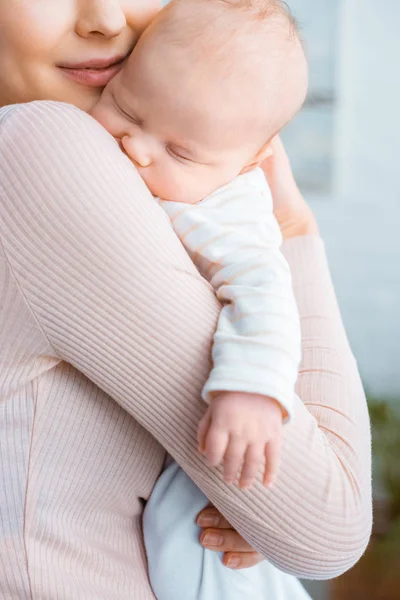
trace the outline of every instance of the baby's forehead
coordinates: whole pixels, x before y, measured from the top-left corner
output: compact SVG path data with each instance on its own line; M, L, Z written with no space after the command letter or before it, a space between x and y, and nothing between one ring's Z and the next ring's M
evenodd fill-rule
M250 89L243 89L231 84L231 78L220 78L208 69L198 69L183 65L179 60L171 60L175 57L166 52L163 68L156 69L156 56L149 58L149 54L143 52L144 60L132 61L128 69L124 70L119 83L118 98L124 93L123 104L150 129L165 138L187 142L192 146L203 148L208 151L225 151L228 146L234 147L260 134L261 117L262 102L259 111L250 97Z
M205 125L217 121L221 127L239 127L244 124L250 129L254 123L256 127L264 127L266 131L279 119L278 114L282 108L283 94L281 60L278 53L270 56L266 65L262 56L256 56L254 60L249 62L240 51L234 58L227 48L213 56L202 56L196 52L196 44L191 42L186 48L163 48L163 61L158 68L145 68L145 75L153 81L157 93L167 98L182 118L192 119Z
M246 62L239 54L236 61L228 57L229 53L225 51L214 60L211 55L201 56L197 52L197 44L189 43L186 48L171 45L156 49L149 38L149 45L143 46L140 59L132 63L132 82L136 89L141 88L142 94L148 97L158 97L160 103L172 105L182 118L193 118L201 122L213 121L218 115L220 123L242 122L257 115L262 115L267 109L268 100L266 91L275 87L274 79L277 70L270 61L270 67L258 70L255 64L250 70Z

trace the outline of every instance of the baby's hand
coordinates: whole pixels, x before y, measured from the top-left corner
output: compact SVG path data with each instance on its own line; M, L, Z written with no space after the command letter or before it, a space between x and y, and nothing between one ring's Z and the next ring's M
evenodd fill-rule
M263 484L267 487L271 487L277 472L280 451L283 420L282 408L275 399L260 395L237 392L220 392L211 401L209 408L199 424L198 431L199 451L204 454L212 466L218 466L223 460L224 466L224 480L228 483L234 483L239 472L239 487L247 489L252 486L260 469L265 463L263 480Z

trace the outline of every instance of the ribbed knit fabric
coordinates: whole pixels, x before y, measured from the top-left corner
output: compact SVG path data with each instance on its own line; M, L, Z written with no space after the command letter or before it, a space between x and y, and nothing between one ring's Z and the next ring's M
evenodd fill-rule
M297 238L283 244L291 268L302 325L303 345L294 419L286 426L280 477L271 491L259 485L246 493L223 483L220 470L210 469L196 450L196 427L206 407L199 396L209 371L209 354L219 308L209 284L199 276L172 230L171 225L113 139L93 119L66 104L34 103L0 111L0 428L0 597L6 599L149 600L153 597L148 582L141 530L142 500L148 498L162 466L166 449L238 530L275 565L298 576L325 578L340 574L356 561L367 545L371 524L370 433L365 399L340 318L321 242L318 238Z

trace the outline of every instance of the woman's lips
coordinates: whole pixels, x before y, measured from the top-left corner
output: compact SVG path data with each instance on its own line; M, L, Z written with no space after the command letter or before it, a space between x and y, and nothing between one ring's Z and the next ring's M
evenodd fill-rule
M126 56L110 59L96 59L88 61L84 63L74 64L64 64L58 65L58 68L70 79L82 85L90 87L105 87L109 82L122 68Z

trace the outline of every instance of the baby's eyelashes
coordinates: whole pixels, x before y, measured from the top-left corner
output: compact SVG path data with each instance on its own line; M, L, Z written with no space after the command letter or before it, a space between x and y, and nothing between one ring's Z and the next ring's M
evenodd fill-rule
M122 115L132 124L138 126L136 127L141 127L142 125L142 121L138 118L126 112L120 107L119 106L119 110Z
M177 160L181 162L189 163L193 163L195 162L193 159L186 156L174 150L167 146L166 149L169 155Z
M114 93L112 96L113 98L114 104L117 109L123 117L130 121L131 123L140 127L142 125L142 121L135 115L133 115L130 111L129 113L124 110L116 100Z

